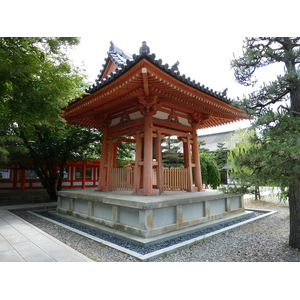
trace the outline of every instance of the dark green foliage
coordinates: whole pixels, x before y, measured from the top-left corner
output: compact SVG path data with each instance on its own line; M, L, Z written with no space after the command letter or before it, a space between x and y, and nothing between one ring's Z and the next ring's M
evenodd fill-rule
M125 142L121 142L119 146L118 145L117 158L117 162L119 167L126 167L132 163L134 159L134 155L133 154L135 150L135 144L133 143Z
M23 140L17 136L12 135L8 136L0 136L0 159L1 165L8 165L8 166L12 163L16 156L25 155L28 153L28 149L24 146Z
M94 141L95 133L89 130L67 125L60 115L63 108L67 106L70 100L83 94L84 76L80 74L80 70L74 67L70 62L66 54L66 49L79 43L79 38L59 38L25 37L23 38L0 38L0 162L11 163L15 161L32 166L52 200L56 200L56 182L60 186L61 175L66 160L77 157L83 157L87 152L87 145ZM54 167L59 163L59 171Z
M257 136L254 130L243 129L236 132L236 146L230 149L228 156L228 163L230 167L229 174L230 179L233 180L235 186L227 187L227 191L241 193L246 194L254 194L256 199L260 199L259 186L262 185L270 185L265 182L266 177L264 177L262 181L259 177L254 175L254 167L255 167L253 163L244 163L244 160L254 158L249 156L251 151L259 151L259 149L254 150L255 148L253 142L255 140L257 140Z
M163 159L162 157L163 165L163 166L168 168L172 167L175 168L175 167L179 168L183 168L183 156L168 155L164 155L163 153Z
M57 200L56 190L60 190L63 178L64 168L67 161L85 158L90 158L95 153L95 143L100 142L100 134L96 131L71 125L69 125L62 121L53 122L47 124L27 126L19 130L19 134L28 150L28 155L24 156L16 156L15 159L22 165L31 167L38 176L49 195L52 200Z
M202 153L200 154L201 166L202 182L206 187L210 186L214 189L215 189L219 186L221 182L219 169L213 154L209 153Z
M64 50L67 45L74 45L78 43L78 39L74 38L0 38L0 117L1 125L7 126L15 122L21 125L30 122L46 122L50 119L57 119L62 108L66 106L71 99L82 94L83 89L78 87L82 81L82 77L77 69L70 64Z
M228 150L224 143L218 143L217 146L218 147L214 154L215 156L216 161L219 168L220 169L221 169L227 164Z
M251 148L243 149L236 158L237 163L242 167L249 167L253 173L252 179L261 184L271 184L279 186L284 190L288 189L288 195L290 211L290 235L289 242L292 247L300 248L300 154L299 150L300 132L300 78L299 74L300 52L300 38L276 37L267 37L263 38L247 38L244 43L244 51L243 56L232 61L236 78L243 85L253 85L257 82L253 76L258 69L274 63L281 63L284 68L283 74L277 76L276 80L262 86L240 102L241 107L246 109L254 118L254 124L257 134L251 141Z
M205 148L206 142L203 140L198 140L198 143L201 153L208 152L209 152L209 149L207 148Z
M181 142L177 139L175 138L171 138L170 136L165 138L164 138L162 146L162 150L163 152L172 153L178 153L180 150L180 146L178 144Z

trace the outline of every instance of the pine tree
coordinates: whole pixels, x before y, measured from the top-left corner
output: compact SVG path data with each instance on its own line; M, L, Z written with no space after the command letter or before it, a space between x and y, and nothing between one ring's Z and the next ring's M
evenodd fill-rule
M246 86L254 86L257 82L254 76L259 68L266 67L271 64L278 63L284 66L284 73L277 76L276 80L262 86L237 104L247 110L254 118L254 125L258 134L251 141L252 146L243 153L242 165L253 167L253 178L270 181L283 188L288 188L288 195L290 215L290 227L289 244L293 247L300 249L300 138L300 79L299 75L300 51L300 38L276 37L262 37L258 38L245 38L242 57L232 60L232 66L235 71L235 76L238 82Z

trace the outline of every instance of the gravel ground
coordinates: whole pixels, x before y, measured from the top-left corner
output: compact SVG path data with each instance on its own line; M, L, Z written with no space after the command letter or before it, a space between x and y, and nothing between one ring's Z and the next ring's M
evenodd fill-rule
M230 231L208 238L189 247L161 257L153 261L159 262L300 262L300 251L292 248L288 245L289 227L289 214L288 205L284 203L260 201L251 201L247 200L245 203L245 208L276 210L278 213L272 215L254 222L247 224ZM138 261L136 258L79 235L52 223L41 219L20 210L17 214L26 220L59 240L97 262L131 262Z

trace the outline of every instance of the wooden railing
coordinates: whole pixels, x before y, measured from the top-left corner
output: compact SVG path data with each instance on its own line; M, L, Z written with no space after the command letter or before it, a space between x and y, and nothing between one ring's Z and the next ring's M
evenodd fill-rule
M110 171L110 189L113 190L133 190L133 182L134 182L133 178L134 173L133 168L111 168Z
M188 168L163 168L163 183L165 191L184 190L189 190L190 180L190 174ZM126 190L131 191L133 190L134 176L134 168L110 168L110 190ZM153 176L153 184L156 185L157 183L157 174L156 169L154 169Z
M184 190L188 190L189 188L190 178L190 174L188 168L163 168L163 177L164 189L165 191Z

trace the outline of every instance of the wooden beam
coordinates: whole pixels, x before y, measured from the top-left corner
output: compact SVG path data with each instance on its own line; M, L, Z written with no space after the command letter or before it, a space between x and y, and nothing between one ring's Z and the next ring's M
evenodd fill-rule
M144 88L145 96L149 96L150 95L149 88L148 79L147 72L147 68L142 68L142 72L143 84Z
M132 139L121 137L117 139L119 140L117 141L132 143L136 143L136 140L134 139Z

